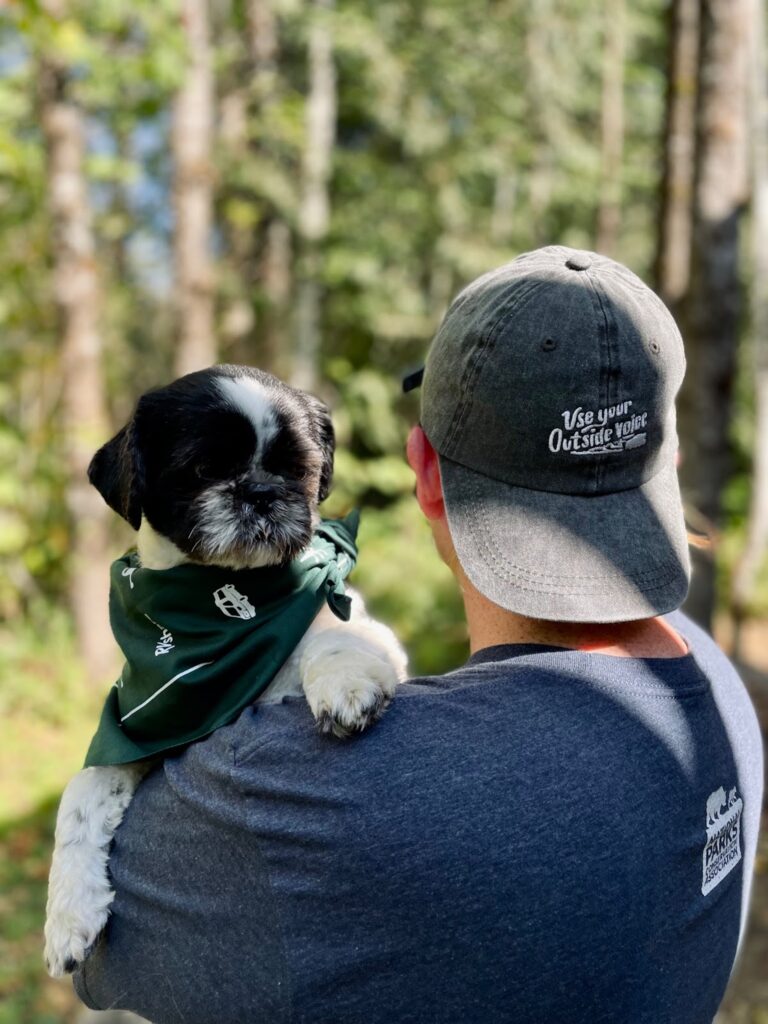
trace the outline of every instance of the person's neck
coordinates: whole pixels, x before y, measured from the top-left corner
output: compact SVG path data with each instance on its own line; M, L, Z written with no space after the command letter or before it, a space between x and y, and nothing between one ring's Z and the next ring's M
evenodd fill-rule
M492 646L514 644L538 644L562 647L621 657L652 657L669 658L684 656L688 650L686 643L665 620L657 617L632 622L610 623L585 623L557 622L526 618L495 605L482 595L464 577L461 581L472 653Z

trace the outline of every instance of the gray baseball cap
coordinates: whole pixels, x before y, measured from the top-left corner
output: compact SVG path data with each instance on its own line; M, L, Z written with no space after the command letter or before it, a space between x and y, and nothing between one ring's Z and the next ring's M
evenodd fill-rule
M422 425L439 458L448 524L459 561L474 586L494 603L523 615L550 620L606 622L636 620L670 611L682 604L688 589L690 566L685 523L676 470L677 435L674 401L683 378L685 362L681 335L664 303L629 269L596 253L551 246L525 254L471 283L452 303L429 350L423 374Z

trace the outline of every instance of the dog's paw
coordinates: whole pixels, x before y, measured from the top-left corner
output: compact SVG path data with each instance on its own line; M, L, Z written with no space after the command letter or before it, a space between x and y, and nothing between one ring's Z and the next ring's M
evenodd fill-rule
M48 973L56 979L75 970L87 957L92 947L106 924L114 894L110 886L107 873L107 849L90 843L80 834L69 839L58 839L50 873L45 936L44 957Z
M343 738L362 731L380 718L393 696L398 680L398 673L388 660L363 650L348 648L335 651L328 651L304 664L303 687L308 702L321 732Z
M45 926L45 942L44 957L47 970L51 977L59 978L73 972L87 957L106 923L113 896L112 892L105 894L90 893L90 901L76 905L73 899L65 896L61 899L53 898L49 903L48 915Z

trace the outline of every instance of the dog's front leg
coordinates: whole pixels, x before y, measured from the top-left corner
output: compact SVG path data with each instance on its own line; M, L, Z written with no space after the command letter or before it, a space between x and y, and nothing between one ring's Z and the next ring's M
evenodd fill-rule
M105 924L114 895L108 879L107 866L110 843L139 782L151 765L147 761L128 765L93 767L82 770L67 785L58 810L53 857L50 874L45 932L45 962L51 977L59 977L74 970L83 961Z
M348 591L352 599L352 613L349 623L340 623L327 608L320 613L298 648L299 672L305 695L321 731L343 737L361 731L379 718L393 697L397 683L405 679L407 671L407 658L391 630L368 616L361 598L353 591Z

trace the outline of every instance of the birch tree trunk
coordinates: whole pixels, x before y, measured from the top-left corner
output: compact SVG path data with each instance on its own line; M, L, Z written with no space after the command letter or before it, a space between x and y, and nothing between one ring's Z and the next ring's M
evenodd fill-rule
M209 13L207 0L180 0L187 51L187 67L184 81L174 101L171 140L174 167L173 190L175 221L174 240L174 301L177 329L175 372L180 375L208 366L216 361L217 349L214 333L213 273L210 249L212 222L212 199L213 187L211 162L213 111L213 85L212 62L209 38Z
M293 269L292 265L293 241L290 227L282 217L276 215L268 225L262 256L260 273L262 286L267 302L267 306L262 323L260 350L263 354L265 368L281 377L285 376L290 372L291 364L289 349L289 328L290 305L293 287Z
M280 212L275 211L268 222L259 267L259 276L266 303L266 307L261 326L259 350L264 367L280 376L287 375L291 370L289 319L290 303L293 285L292 261L293 243L290 226ZM267 114L277 98L279 46L278 26L273 7L273 0L248 0L246 13L249 30L249 47L254 73L254 87L257 105L257 116Z
M679 418L682 446L681 480L687 497L705 520L717 528L720 522L722 492L730 474L729 430L741 307L739 280L739 232L741 216L748 191L746 149L747 44L749 29L749 0L702 0L702 12L697 113L697 173L695 186L690 285L681 313L688 368L679 403ZM694 551L694 577L686 610L705 627L710 629L715 606L715 566L712 558Z
M52 227L53 289L60 322L61 424L68 476L66 500L71 522L71 544L69 578L69 600L74 619L78 646L91 681L102 684L114 661L114 647L108 621L108 509L87 478L88 463L98 446L105 441L108 431L103 369L103 341L100 328L100 300L95 247L84 166L84 117L71 96L68 69L48 54L39 60L40 117L46 145L48 198ZM55 18L67 16L64 3L50 3L46 8Z
M249 49L254 75L254 83L258 104L262 109L274 101L277 75L278 43L277 24L271 0L247 0L246 9Z
M309 89L306 105L306 143L304 153L298 226L301 246L299 279L297 293L297 318L296 341L291 380L294 385L311 391L315 389L318 377L321 341L320 328L321 285L320 278L322 245L327 235L330 222L329 188L336 129L337 101L333 45L329 16L335 0L312 0L313 16L310 31L308 53Z
M621 221L622 171L624 140L624 81L626 38L626 15L625 0L604 0L604 37L601 128L602 180L597 222L597 251L612 256L616 252Z
M661 196L661 212L655 271L655 288L677 318L680 302L689 290L694 180L696 153L696 111L700 20L699 13L700 0L673 0L669 13L669 50Z
M291 369L289 315L292 286L292 232L281 210L270 209L259 224L237 225L225 222L224 229L227 249L233 260L242 289L230 300L222 318L222 336L244 359L282 377ZM255 151L267 159L271 157L267 145L254 139L252 126L268 116L279 95L278 65L279 49L278 27L272 0L247 0L245 7L245 41L248 71L220 101L219 137L231 160L247 163ZM254 314L254 295L258 292L263 301L258 323Z
M759 569L764 558L768 541L768 244L768 99L768 62L765 37L766 27L763 0L751 0L749 134L751 145L752 218L751 222L752 274L751 288L756 414L752 484L747 541L734 575L732 597L736 627L734 641L734 656L740 658L741 628Z

